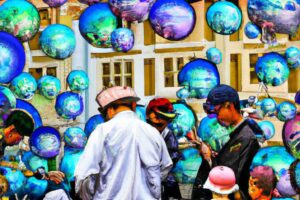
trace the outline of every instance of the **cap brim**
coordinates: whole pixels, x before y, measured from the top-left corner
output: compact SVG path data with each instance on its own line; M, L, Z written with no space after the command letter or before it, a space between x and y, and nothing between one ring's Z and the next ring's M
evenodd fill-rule
M178 115L175 113L165 113L160 111L156 111L156 113L157 113L165 118L172 119L173 119Z
M120 102L125 103L130 103L139 101L141 99L138 97L123 97L125 98L118 99L112 102L111 102L105 106L100 109L103 110L107 109L110 105L115 104L122 103Z
M213 192L220 194L227 195L235 192L239 190L239 187L236 183L233 187L226 189L219 188L219 187L210 182L209 178L208 178L205 183L203 187L204 189L208 189L212 191Z

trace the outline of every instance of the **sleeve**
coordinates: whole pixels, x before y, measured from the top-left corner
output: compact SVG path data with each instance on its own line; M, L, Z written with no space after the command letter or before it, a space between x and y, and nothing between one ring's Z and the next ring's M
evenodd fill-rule
M161 162L160 162L161 180L164 180L167 176L173 165L171 158L168 151L165 143L163 139L161 137Z
M177 162L182 158L181 153L178 148L178 142L173 132L171 131L170 131L167 138L165 139L167 139L166 143L170 157L171 157L174 167L175 166Z

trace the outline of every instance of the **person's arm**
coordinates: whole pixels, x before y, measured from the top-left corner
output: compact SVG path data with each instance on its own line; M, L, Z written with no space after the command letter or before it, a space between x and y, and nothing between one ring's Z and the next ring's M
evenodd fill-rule
M173 163L169 154L168 150L164 141L162 137L161 140L161 161L160 165L161 175L161 180L163 181L167 176L173 165Z

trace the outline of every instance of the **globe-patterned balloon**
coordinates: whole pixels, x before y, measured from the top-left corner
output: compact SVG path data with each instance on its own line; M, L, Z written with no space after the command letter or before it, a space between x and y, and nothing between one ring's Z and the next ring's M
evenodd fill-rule
M47 75L46 76L42 76L39 80L38 79L37 86L39 93L48 99L55 99L56 97L59 93L61 89L61 85L60 80L55 77Z
M30 151L25 151L27 152L23 152L22 158L22 162L23 162L27 169L33 172L34 172L40 167L44 167L44 168L47 173L48 169L48 164L47 160L38 156L34 154Z
M284 144L286 148L295 158L300 159L300 113L298 113L295 118L285 122L282 132L282 137Z
M14 0L10 0L3 3L0 7L0 30L10 33L17 37L20 41L25 42L31 40L36 34L39 30L40 24L40 18L39 13L36 7L31 3L27 1Z
M43 125L42 119L39 112L38 111L32 104L24 100L18 99L17 98L16 108L19 110L25 111L24 112L29 114L32 118L34 122L34 127L35 129Z
M255 24L251 22L248 22L244 28L244 32L246 36L250 39L255 39L261 34L261 30L260 27L259 27Z
M79 2L84 4L91 5L101 2L101 0L78 0Z
M63 59L67 58L72 55L75 49L76 43L75 35L71 28L67 26L60 24L54 24L47 26L47 27L42 33L39 39L39 41L41 48L46 55L52 58L59 59Z
M155 1L156 0L109 0L109 4L111 9L114 14L122 19L126 20L124 21L132 22L136 21L137 22L141 22L147 20L150 9Z
M267 140L269 140L274 137L275 133L275 127L273 123L269 121L259 121L258 124L263 131L264 138Z
M216 64L220 64L222 61L222 55L221 51L217 48L211 47L213 48L209 48L206 52L206 56L208 60Z
M139 105L136 106L136 111L135 111L137 115L141 120L146 122L146 110L145 106Z
M67 82L71 90L72 91L77 92L81 92L87 89L89 85L89 80L88 76L85 71L81 70L72 70L67 77Z
M240 28L242 21L242 14L240 10L236 5L231 2L225 1L218 1L214 3L208 8L206 15L206 20L209 27L215 32L219 34L226 35L230 35L234 33Z
M18 170L10 169L12 168L4 167L0 166L0 170L7 180L9 184L9 190L3 195L6 196L13 197L15 193L18 194L19 194L24 186L26 179L22 172Z
M185 1L173 0L161 0L155 2L150 11L149 15L149 19L152 27L155 32L162 37L166 39L176 41L181 40L187 37L193 30L195 26L196 19L196 15L194 10L192 6Z
M67 2L67 0L44 0L42 1L50 6L48 7L52 7L56 8L61 6Z
M295 96L295 100L294 98L296 104L300 104L300 90L298 91L297 92Z
M0 83L4 83L4 84L8 83L15 77L22 73L23 69L25 65L25 51L23 46L19 41L19 40L10 34L5 32L0 31L0 56L1 54L0 61ZM3 5L0 8L1 9Z
M48 181L46 180L41 180L35 178L35 177L31 177L27 179L26 184L25 183L22 193L25 195L23 196L27 195L27 198L32 199L40 199L45 193L48 185Z
M52 158L58 155L60 150L60 145L61 141L59 132L54 128L52 127L46 126L42 126L37 129L36 128L30 138L29 142L31 150L33 153L43 158Z
M290 48L286 49L285 53L285 57L287 61L288 65L291 69L295 69L300 67L300 49L296 47L288 47Z
M260 107L263 112L264 117L266 115L270 115L274 114L274 113L276 110L276 103L274 99L272 98L265 98L261 101L261 105L260 106L262 107Z
M297 194L297 193L294 189L291 183L290 173L288 171L287 173L281 176L278 181L276 185L276 188L280 194L284 197L291 197Z
M190 93L189 91L188 88L184 87L180 89L176 92L176 96L180 99L186 100L188 97L189 99Z
M5 104L8 99L9 108L16 108L16 98L10 89L4 86L1 86L0 84L0 93L4 95L4 96L0 96L3 97L2 99L1 97L1 106ZM3 98L5 97L5 99Z
M37 88L37 84L35 78L30 74L26 72L22 72L21 74L14 78L11 82L10 88L13 93L19 98L26 100L31 100L34 95Z
M134 45L134 36L133 31L127 28L118 28L113 31L111 35L111 41L113 49L118 52L126 52L132 49Z
M5 176L4 175L0 175L0 188L1 186L0 196L4 196L2 195L5 194L9 189L9 184Z
M85 132L87 137L91 136L90 135L95 129L99 124L104 123L105 120L101 114L96 114L98 115L95 115L89 118L85 125L84 129L84 133Z
M111 34L117 27L117 19L115 15L114 15L109 7L108 3L97 3L87 8L81 15L79 19L79 29L81 34L85 39L88 43L96 47L100 47L105 48L111 47Z
M300 191L300 162L299 160L295 160L297 161L294 161L294 164L293 162L290 168L291 175L290 179L291 177L291 182L293 187L297 192L299 195Z
M279 54L275 52L270 52L272 53L268 53L263 56L259 58L255 66L255 71L260 81L266 84L267 85L274 86L278 86L282 84L288 79L290 71L289 70L286 60Z
M295 105L289 102L283 102L279 104L276 109L277 111L277 118L281 121L286 121L294 118L296 115L297 110Z
M78 116L82 113L84 108L83 101L82 97L78 94L73 92L63 92L57 96L56 101L55 108L58 115L65 119L73 119L75 120L77 116Z
M184 86L185 88L189 88L190 96L192 98L196 98L201 99L206 98L210 90L214 87L220 84L220 78L218 70L215 64L212 63L204 59L196 59L186 64L181 70L178 75L178 82L180 86Z
M64 136L64 140L66 144L67 147L75 148L80 149L84 149L85 146L87 142L87 137L84 131L79 127L70 127L65 131Z
M83 151L83 150L74 149L70 148L65 148L64 155L61 162L60 166L60 170L64 173L68 181L74 181L74 174L75 168Z

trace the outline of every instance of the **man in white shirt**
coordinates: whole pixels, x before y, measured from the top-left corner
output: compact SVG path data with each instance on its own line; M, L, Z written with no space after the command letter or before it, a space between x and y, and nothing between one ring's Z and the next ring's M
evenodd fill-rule
M124 87L116 86L101 91L97 96L96 101L100 106L99 110L106 119L105 123L98 125L96 129L91 133L87 144L75 170L76 191L82 199L99 199L144 200L159 199L161 196L161 182L167 175L172 166L172 161L169 155L164 141L160 134L156 129L139 119L134 112L136 103L139 99L133 89L129 87Z

